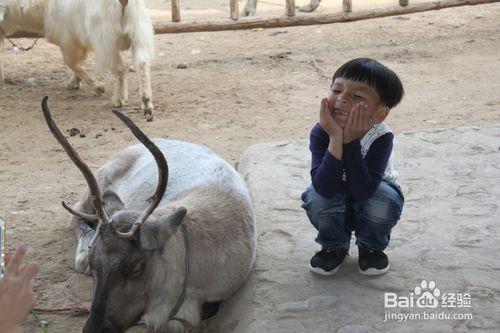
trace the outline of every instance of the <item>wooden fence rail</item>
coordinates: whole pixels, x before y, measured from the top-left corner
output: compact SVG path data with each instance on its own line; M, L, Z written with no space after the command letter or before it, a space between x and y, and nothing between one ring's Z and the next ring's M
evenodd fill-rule
M410 5L404 0L399 1L407 4L404 6L396 6L373 10L367 10L352 12L345 12L326 14L256 18L243 18L237 21L220 19L216 20L190 21L174 23L155 23L155 30L156 34L212 31L237 30L259 28L273 28L293 26L300 26L348 22L376 18L414 13L460 6L468 6L499 2L500 0L446 0L429 2Z
M415 4L410 5L407 0L399 0L400 6L395 6L373 10L363 10L352 12L352 0L343 0L343 8L344 12L337 13L294 16L295 5L293 0L286 0L286 16L258 18L255 17L238 19L238 0L230 0L231 19L205 20L180 22L179 0L172 0L172 18L174 22L166 23L154 22L155 34L198 32L236 30L259 28L275 28L282 27L326 24L355 21L376 18L414 13L460 6L469 6L500 2L500 0L446 0ZM17 33L11 37L39 37L38 35L27 33Z

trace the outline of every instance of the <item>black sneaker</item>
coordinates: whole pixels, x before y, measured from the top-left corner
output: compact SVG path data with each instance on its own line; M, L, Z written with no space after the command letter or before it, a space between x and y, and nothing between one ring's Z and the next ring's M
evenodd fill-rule
M335 248L331 249L323 249L317 253L311 258L309 268L311 272L321 275L329 276L334 274L339 270L340 266L347 254L348 250L344 248Z
M389 269L389 261L387 255L381 250L371 250L358 247L359 253L359 270L361 274L371 276L385 274Z

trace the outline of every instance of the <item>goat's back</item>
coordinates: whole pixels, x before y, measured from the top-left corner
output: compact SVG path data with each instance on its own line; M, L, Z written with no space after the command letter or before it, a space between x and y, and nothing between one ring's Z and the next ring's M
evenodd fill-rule
M250 201L249 193L243 180L234 168L211 150L203 146L181 141L165 139L155 139L154 142L163 153L168 163L169 169L169 176L167 190L159 207L165 203L180 199L191 190L206 185L215 185L229 189L238 193ZM124 149L98 171L98 179L103 191L111 190L117 193L128 209L141 210L146 207L146 201L155 191L158 180L158 174L157 165L151 153L141 143Z

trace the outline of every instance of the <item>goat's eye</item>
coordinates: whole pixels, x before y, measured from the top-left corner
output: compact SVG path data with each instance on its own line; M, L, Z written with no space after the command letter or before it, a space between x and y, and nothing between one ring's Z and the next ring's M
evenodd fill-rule
M145 266L145 264L143 263L138 263L134 268L128 275L129 280L130 279L134 279L137 278L141 276L144 270Z

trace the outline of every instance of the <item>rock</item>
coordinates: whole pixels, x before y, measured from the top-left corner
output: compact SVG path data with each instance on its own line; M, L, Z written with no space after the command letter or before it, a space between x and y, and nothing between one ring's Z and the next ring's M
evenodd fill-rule
M72 128L66 131L70 133L68 134L72 137L73 137L80 134L80 130L77 128Z

